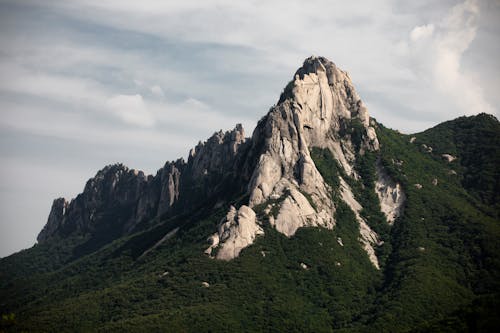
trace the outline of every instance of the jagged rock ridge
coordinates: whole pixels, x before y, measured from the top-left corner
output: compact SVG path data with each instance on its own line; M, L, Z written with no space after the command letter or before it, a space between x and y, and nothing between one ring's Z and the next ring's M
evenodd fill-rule
M40 243L77 231L91 235L108 223L118 236L134 232L142 223L190 211L202 205L222 206L237 194L248 194L248 202L240 207L232 207L210 239L211 244L206 253L218 259L230 260L239 254L242 249L252 244L257 236L265 233L262 225L264 218L278 231L289 237L294 235L298 228L308 226L331 228L335 226L334 214L336 209L331 197L331 188L326 184L311 158L310 149L315 147L329 150L348 176L356 180L360 178L354 167L357 157L368 151L378 151L379 143L366 108L357 93L348 74L337 67L333 62L321 57L309 57L295 74L293 80L287 85L278 102L259 122L250 139L245 138L242 126L238 125L231 131L217 133L191 150L187 162L181 159L168 163L153 176L126 167L120 164L106 167L87 183L83 192L69 203L61 198L54 202L47 224L38 237ZM360 241L374 265L379 267L374 249L379 243L378 237L358 214L362 208L343 179L342 198L355 213L360 226ZM390 223L400 212L396 210L384 211ZM356 126L360 131L360 137L352 137L350 129ZM388 187L398 185L385 178ZM115 221L109 222L110 213ZM259 209L263 212L259 215L255 212Z
M119 223L114 222L112 227L118 236L133 232L139 224L153 219L190 211L198 206L200 198L213 199L221 190L218 186L226 181L238 184L234 180L238 175L237 165L238 153L245 144L244 130L239 123L232 131L216 133L205 142L201 142L190 152L187 164L183 159L167 163L154 176L145 174L141 171L130 169L121 164L106 166L87 182L83 192L69 203L62 197L54 201L47 223L37 238L40 244L57 237L77 232L85 234L92 234L108 223L110 213L120 219Z

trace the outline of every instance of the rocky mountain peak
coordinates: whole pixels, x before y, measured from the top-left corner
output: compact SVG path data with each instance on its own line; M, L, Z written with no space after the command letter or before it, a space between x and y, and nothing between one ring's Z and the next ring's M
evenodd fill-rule
M334 217L335 207L330 196L330 189L317 169L310 155L310 149L315 147L329 150L342 167L347 175L359 179L353 167L358 156L368 150L378 150L379 145L375 130L370 124L368 112L355 89L348 74L340 69L332 62L322 57L310 57L305 60L285 89L278 102L258 124L252 136L252 154L257 161L248 186L248 192L250 196L248 207L253 209L262 205L269 221L278 231L288 236L293 236L298 228L306 226L319 226L332 229L335 224ZM365 231L361 236L372 261L378 267L372 246L377 244L377 238L367 225L360 219ZM217 245L224 249L224 259L231 259L226 253L239 253L240 249L229 249L230 245L221 243L224 238L219 228L219 234L215 234L210 238L222 241ZM245 230L254 230L255 234L262 232L258 225L259 221L255 219L256 226ZM238 224L234 222L231 226L238 229ZM232 241L240 247L242 242ZM279 211L276 215L270 214L271 211ZM352 205L352 201L347 201L347 205ZM254 238L245 236L245 240Z
M318 193L315 187L318 173L310 158L309 149L315 147L329 149L345 170L347 174L356 177L353 167L357 154L362 153L366 150L378 150L379 146L375 130L370 124L369 116L366 108L356 92L347 73L337 68L334 63L322 57L309 57L296 73L293 80L288 84L278 103L258 125L253 134L253 146L259 146L260 142L264 142L259 164L262 166L255 171L252 184L251 205L259 204L272 194L272 188L284 177L290 181L295 181L305 190L313 195ZM354 139L353 131L357 132Z
M318 102L322 120L328 116L328 111L333 111L340 117L348 119L359 119L367 128L369 125L369 116L367 110L362 101L357 93L355 88L348 73L339 68L331 61L323 57L311 56L305 60L302 66L296 72L292 81L290 81L280 99L279 104L283 102L287 99L295 99L298 103L305 102L303 97L319 97L319 99L310 101ZM314 92L309 88L316 86L320 93Z
M88 233L101 227L109 211L119 209L130 210L142 196L153 180L153 176L146 176L143 171L129 168L120 163L109 165L98 171L94 177L88 180L82 193L69 202L63 198L55 199L46 225L37 238L40 243L46 242L55 236L63 234L69 234L77 230L82 233ZM121 227L125 229L143 217L136 214L124 217Z
M46 225L44 227L37 237L38 242L42 243L48 239L56 232L60 225L65 213L69 203L65 198L56 198L53 202Z
M83 192L90 196L97 193L98 195L105 194L112 196L117 190L117 186L120 186L125 183L135 182L137 185L142 182L146 182L148 177L140 170L131 169L120 163L109 165L100 170L96 175L88 181ZM101 198L95 198L98 200Z
M295 75L299 75L302 80L306 74L317 73L320 71L327 72L331 83L335 82L334 75L339 73L347 74L347 73L337 68L337 67L333 62L326 58L322 57L314 56L314 55L305 59L302 66L296 71Z

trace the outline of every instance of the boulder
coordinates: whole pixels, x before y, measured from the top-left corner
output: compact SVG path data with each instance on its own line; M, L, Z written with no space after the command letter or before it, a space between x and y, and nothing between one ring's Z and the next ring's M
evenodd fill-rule
M209 239L211 243L210 247L205 252L205 253L218 259L225 260L230 260L238 256L241 250L252 244L257 236L263 234L263 229L257 222L255 212L247 206L243 205L238 210L232 205L226 216L219 225L218 232L212 235ZM216 253L214 256L214 249Z

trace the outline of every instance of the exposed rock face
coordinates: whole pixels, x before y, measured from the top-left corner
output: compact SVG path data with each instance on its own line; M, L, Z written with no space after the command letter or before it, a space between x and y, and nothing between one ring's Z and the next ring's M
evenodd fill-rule
M190 150L188 162L191 168L191 174L194 179L199 179L211 173L218 173L233 172L235 167L234 161L238 153L240 148L246 141L243 128L241 124L237 124L234 130L229 132L225 132L220 131L216 133L204 143L200 143L194 148Z
M174 163L167 162L164 167L164 168L159 171L159 181L161 185L160 197L158 204L157 215L161 215L167 212L174 204L179 198L180 192L180 185L181 171L183 168L184 160L179 160ZM147 202L151 202L148 199ZM144 204L140 205L143 206Z
M214 249L219 247L215 258L225 260L230 260L238 256L242 249L253 243L257 235L263 234L263 231L261 227L257 222L255 212L247 206L243 205L237 210L232 206L224 219L219 226L219 231L210 237L211 245L205 252L206 254L211 255Z
M59 198L54 200L48 219L46 224L38 236L38 241L42 242L51 237L64 222L64 218L65 212L68 206L68 202L63 198Z
M325 214L319 215L318 214L308 201L306 197L292 186L287 189L289 194L286 196L281 205L277 218L272 222L277 230L289 237L295 234L297 229L304 226L322 226L328 228L332 228L333 224Z
M363 138L358 149L362 151L366 149L377 150L379 145L374 128L370 126L367 111L355 90L347 73L339 69L331 62L323 58L312 57L305 60L303 67L298 70L293 81L281 96L279 104L271 110L265 118L260 121L254 132L252 139L254 145L263 144L258 163L252 177L249 187L251 207L264 202L272 195L280 195L291 186L298 188L312 195L319 212L331 212L331 208L322 202L327 192L325 185L310 156L309 149L313 147L328 148L350 176L354 172L352 166L354 162L356 150L346 129L350 128L353 121L360 123L363 129ZM318 215L314 220L323 225L329 225L332 221L322 221L323 217Z
M57 234L69 234L75 230L85 234L91 233L97 229L107 227L111 227L110 223L118 223L123 230L127 230L132 225L143 220L148 215L147 190L153 177L146 177L142 171L130 169L121 164L107 166L98 172L95 177L88 181L83 192L69 203L62 199L55 200L46 227L37 238L40 243L47 241ZM142 204L138 205L139 200Z
M457 158L449 154L442 154L443 159L444 159L449 163L453 162L453 161Z
M392 225L397 217L401 215L402 210L406 197L400 184L393 181L385 171L380 163L377 163L376 171L377 177L375 184L375 189L380 202L381 210L386 217L388 223Z

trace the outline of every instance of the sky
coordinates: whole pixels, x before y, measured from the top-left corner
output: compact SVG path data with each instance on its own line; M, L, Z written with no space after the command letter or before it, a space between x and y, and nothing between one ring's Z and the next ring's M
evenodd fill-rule
M248 137L258 121L277 101L280 93L304 59L311 55L325 56L349 73L371 116L386 126L408 133L418 132L452 118L486 112L499 117L500 83L500 0L423 1L381 0L361 1L313 0L305 2L296 0L276 1L268 0L152 1L92 0L54 1L0 0L0 257L32 246L47 219L53 199L60 197L73 198L82 191L86 181L105 165L118 162L154 174L166 161L186 157L190 148L220 129L227 130L242 122Z

